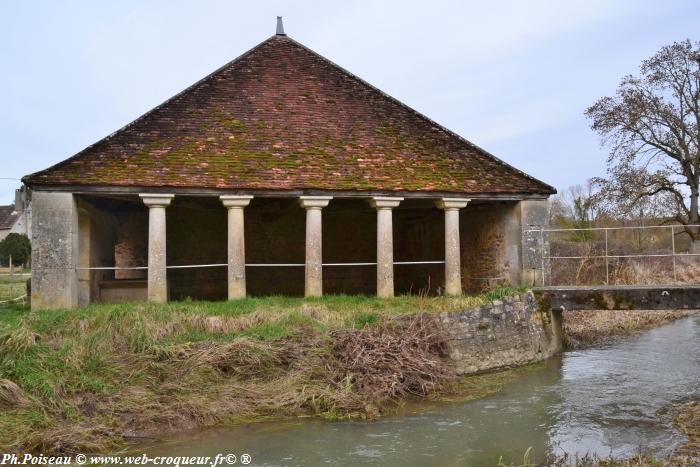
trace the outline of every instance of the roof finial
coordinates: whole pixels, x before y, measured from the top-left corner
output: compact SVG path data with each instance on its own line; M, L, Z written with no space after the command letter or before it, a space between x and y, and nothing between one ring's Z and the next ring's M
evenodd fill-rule
M284 31L283 23L282 20L282 16L277 16L277 20L276 35L286 35Z

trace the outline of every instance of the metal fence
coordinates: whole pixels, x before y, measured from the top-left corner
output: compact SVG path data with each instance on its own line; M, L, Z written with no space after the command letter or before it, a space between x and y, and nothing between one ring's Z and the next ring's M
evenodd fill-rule
M98 266L94 267L75 267L76 271L87 270L147 270L148 266L119 267L111 266ZM175 265L167 265L165 269L184 269L201 268L224 267L228 267L228 263L214 263L211 264ZM305 267L306 263L246 263L245 267ZM352 263L322 263L322 267L376 266L377 262L354 262ZM393 265L417 265L440 264L445 264L443 260L429 261L394 261Z
M525 243L538 257L530 260L539 262L541 285L590 285L603 284L634 285L647 284L664 285L700 282L700 253L690 252L690 240L683 225L663 225L659 226L629 226L611 227L530 229L525 231Z
M10 271L5 268L0 273L0 307L6 307L23 303L27 298L26 282L31 276L30 272L21 270L15 271Z

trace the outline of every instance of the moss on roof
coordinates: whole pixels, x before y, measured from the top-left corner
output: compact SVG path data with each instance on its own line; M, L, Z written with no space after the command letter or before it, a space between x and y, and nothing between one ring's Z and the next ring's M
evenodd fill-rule
M52 185L215 188L230 190L364 190L474 193L552 194L553 188L517 170L385 94L286 36L274 36L120 130L59 164L26 177L24 181L31 186Z

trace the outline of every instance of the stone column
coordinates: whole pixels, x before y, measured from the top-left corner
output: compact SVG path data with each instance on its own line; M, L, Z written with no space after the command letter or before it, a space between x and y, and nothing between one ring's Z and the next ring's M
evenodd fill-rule
M539 200L520 200L520 220L522 232L521 248L522 256L521 284L528 286L540 286L548 284L550 275L549 248L549 233L543 230L549 228L549 205L546 199Z
M459 228L459 210L465 207L470 200L461 198L442 198L436 202L436 205L445 212L445 293L448 295L462 295L461 269L460 233Z
M78 212L73 193L35 191L33 195L32 226L32 243L31 310L70 308L78 306L78 295L76 267L79 241Z
M306 229L305 258L305 296L322 296L322 216L321 209L327 206L332 198L328 196L301 196L299 199L299 204L306 209Z
M377 296L383 298L394 297L394 292L393 236L392 215L392 209L398 206L403 199L399 197L373 197L370 201L371 206L377 209Z
M170 204L175 195L172 194L139 194L145 205L149 207L148 250L148 300L157 303L163 303L167 302L168 296L166 258L166 214L165 210Z
M244 223L244 208L248 206L253 196L233 195L224 195L219 198L228 211L228 299L231 300L246 297L245 254Z

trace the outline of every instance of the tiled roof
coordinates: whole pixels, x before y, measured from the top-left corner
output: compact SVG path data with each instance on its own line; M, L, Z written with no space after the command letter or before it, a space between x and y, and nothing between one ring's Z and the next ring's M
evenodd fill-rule
M375 88L290 38L278 35L270 38L123 128L57 165L26 177L24 181L31 186L52 185L207 188L226 190L285 190L400 191L512 194L552 194L553 188L519 171Z
M15 211L14 205L8 205L4 206L0 206L0 230L11 229L14 225L18 217Z

